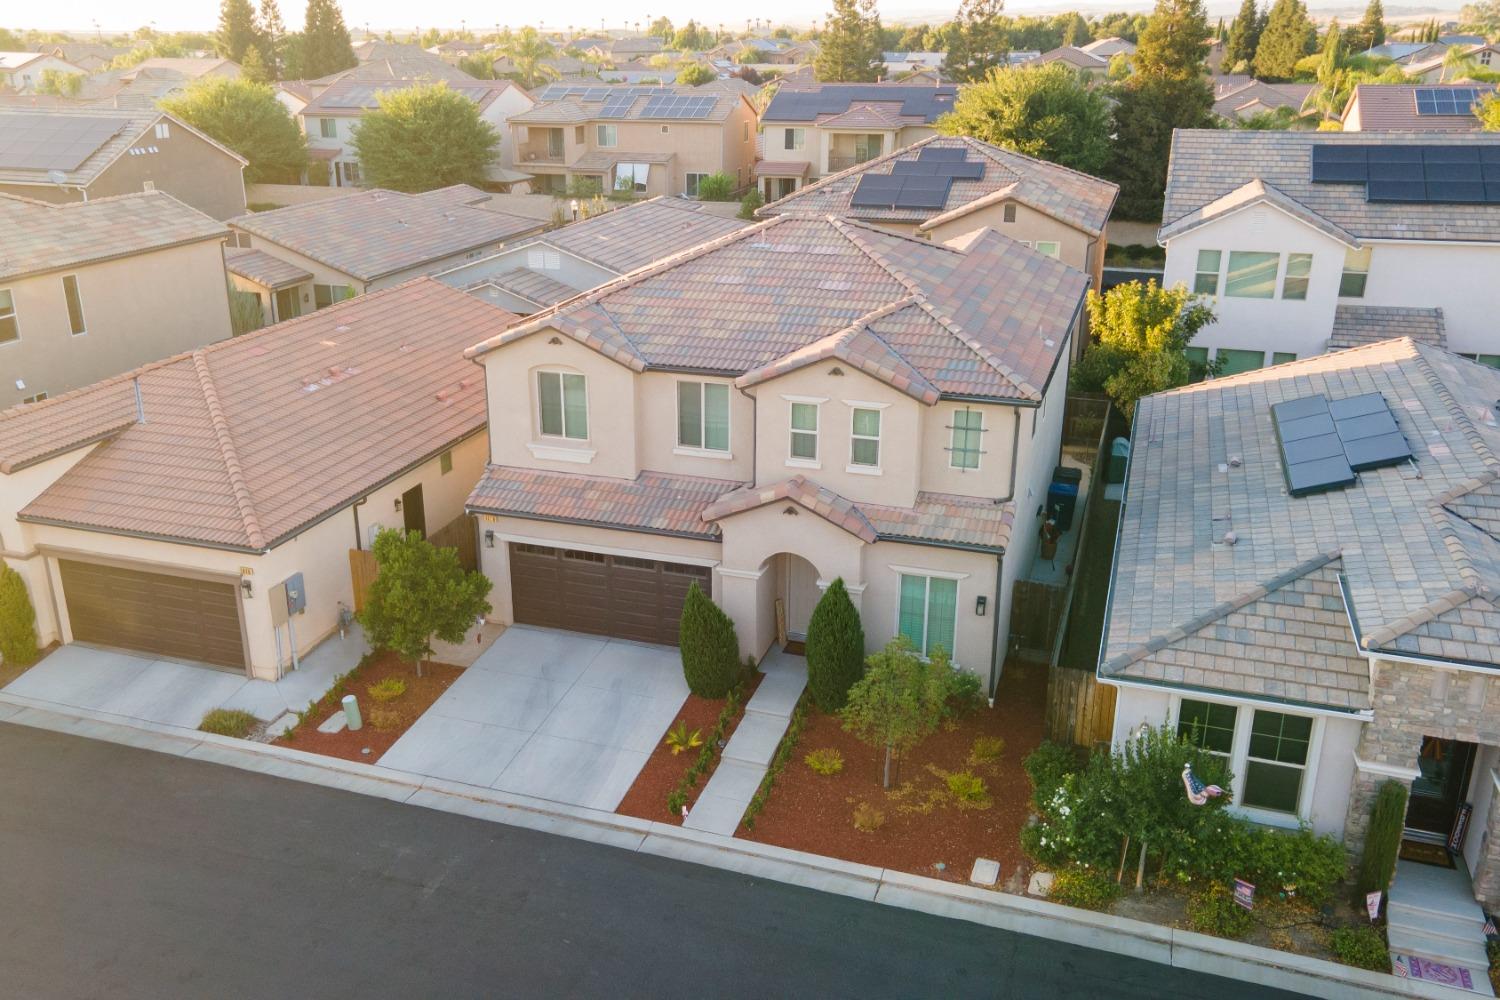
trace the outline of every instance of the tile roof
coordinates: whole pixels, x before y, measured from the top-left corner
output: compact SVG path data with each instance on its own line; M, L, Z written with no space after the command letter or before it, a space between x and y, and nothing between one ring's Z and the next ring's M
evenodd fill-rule
M244 159L191 127L153 107L130 110L98 106L20 104L7 101L0 108L0 131L45 123L60 126L69 121L103 120L109 123L96 148L73 169L64 170L64 184L86 186L137 142L147 130L164 117L173 126L198 135L227 156L245 163ZM0 166L0 184L32 184L54 186L46 169Z
M667 164L672 162L676 156L675 152L645 150L629 151L594 150L580 156L569 166L569 170L608 171L619 162Z
M229 225L306 256L359 279L366 281L429 264L453 255L540 230L543 224L536 220L456 203L452 188L415 195L379 189L237 217Z
M1350 247L1358 246L1357 237L1261 179L1255 179L1171 223L1160 228L1157 238L1164 240L1175 238L1220 218L1256 205L1269 205L1299 219L1333 239Z
M852 129L857 128L870 128L884 130L900 128L906 120L901 112L902 102L898 101L853 103L848 110L839 114L818 119L819 127Z
M503 80L477 80L455 70L462 79L420 77L379 79L375 80L355 75L346 76L331 84L306 105L301 113L305 115L325 115L356 116L377 108L379 95L435 82L442 82L448 89L467 97L481 109L486 107L505 91L518 88L516 84Z
M889 83L788 85L784 80L761 115L762 121L802 121L822 124L828 119L845 113L858 104L901 102L900 123L910 125L931 124L942 114L952 109L957 92L957 86L912 85L900 83Z
M746 486L724 496L702 511L703 521L715 521L784 500L790 500L867 543L878 541L878 535L870 521L856 504L827 488L800 475L784 480L763 486Z
M19 512L20 519L246 551L264 551L351 502L372 488L483 428L486 412L482 374L461 358L461 349L477 332L501 330L517 317L429 279L419 279L193 352L168 359L41 403L0 411L0 472L101 437L108 438Z
M225 248L225 264L228 271L270 289L276 289L312 280L314 275L296 265L256 249Z
M1479 90L1482 96L1495 90L1495 84L1466 82L1462 84L1360 84L1355 87L1342 116L1347 121L1357 105L1359 113L1359 131L1466 132L1478 131L1481 127L1480 119L1469 109L1453 115L1416 113L1416 91L1450 91L1456 87Z
M811 169L811 161L782 161L761 159L756 162L754 172L757 177L806 177Z
M1446 348L1444 317L1442 308L1419 308L1339 304L1336 308L1332 332L1328 342L1328 349L1344 349L1399 337L1409 337L1415 341L1441 348Z
M1343 637L1355 634L1365 650L1500 665L1500 542L1493 513L1500 505L1500 424L1497 419L1500 373L1409 339L1397 339L1300 360L1147 397L1138 406L1100 672L1356 709L1361 701L1326 673L1353 674ZM1413 450L1414 464L1367 470L1348 488L1294 498L1287 493L1269 407L1278 402L1320 393L1336 399L1380 391ZM1245 669L1259 676L1259 688L1246 687ZM1343 595L1331 594L1329 579L1341 582ZM1194 673L1168 674L1167 667L1193 668ZM1295 677L1285 676L1280 664L1296 666Z
M1116 184L970 138L933 136L840 172L828 176L760 209L757 216L766 217L795 212L833 214L875 222L901 222L934 225L997 202L1012 199L1094 236L1103 232L1119 190ZM984 163L984 176L977 180L956 180L950 185L947 199L942 209L855 208L849 203L860 178L868 174L890 174L893 162L916 160L924 148L964 148L967 159Z
M490 285L530 302L539 308L551 307L583 291L554 279L542 272L522 267L516 267L487 279L479 285L466 288L471 294L482 289L482 285Z
M1368 203L1363 186L1355 184L1312 184L1311 179L1312 148L1316 145L1346 143L1357 145L1500 145L1500 133L1444 134L1229 130L1178 130L1174 133L1163 211L1163 229L1258 178L1358 239L1500 241L1500 205Z
M153 191L66 203L45 203L11 195L0 195L0 279L83 265L222 237L227 233L224 224L188 206L165 192Z
M511 124L573 124L596 120L608 123L635 120L666 120L644 113L654 98L648 95L638 95L622 113L603 118L604 100L585 100L582 95L575 94L558 100L541 101L526 111L508 118ZM684 125L721 123L729 119L746 99L740 92L711 85L701 87L666 85L651 88L663 95L713 97L716 101L703 118L669 118L675 124ZM608 93L610 86L606 84L595 89Z
M1040 54L1024 65L1042 65L1059 61L1078 68L1093 70L1107 69L1109 60L1075 46L1062 46Z
M826 338L848 336L847 351L869 361L864 370L910 379L913 370L944 395L1039 401L1076 320L1089 279L1082 273L987 230L961 250L845 220L788 215L777 217L660 261L542 313L467 352L474 357L541 330L556 328L637 371L652 367L745 375L805 350L820 351ZM864 332L883 341L901 364L890 363Z
M645 471L633 480L490 465L468 498L465 508L475 512L625 528L631 530L717 540L719 530L700 516L705 507L740 484L733 481L675 475Z
M1253 80L1249 80L1217 96L1212 110L1217 115L1229 121L1236 121L1247 112L1252 113L1259 109L1272 109L1286 107L1300 111L1315 85L1290 83L1279 84Z
M742 230L747 224L740 220L724 218L705 210L700 203L664 197L634 203L548 232L535 240L622 274L694 246Z

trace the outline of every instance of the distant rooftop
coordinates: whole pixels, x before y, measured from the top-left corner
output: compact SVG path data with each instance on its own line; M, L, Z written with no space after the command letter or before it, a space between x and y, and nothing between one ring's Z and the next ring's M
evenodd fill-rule
M503 80L435 81L428 78L399 78L372 80L350 76L333 83L311 100L303 110L303 114L354 114L378 108L379 95L441 81L447 88L468 98L481 109L487 107L496 97L510 89L519 89L515 83Z
M127 152L164 113L157 109L123 110L101 107L20 106L8 104L0 107L0 183L46 185L50 187L59 182L86 187L109 165ZM245 159L174 118L168 118L173 126L191 131L243 164ZM55 179L50 172L59 171Z
M891 118L899 124L931 124L942 114L952 110L958 88L951 85L909 85L898 83L876 84L826 84L780 88L762 114L762 121L810 122L819 124L825 119L846 113L855 105L894 105Z
M1466 82L1454 84L1360 84L1355 87L1344 112L1345 119L1357 105L1359 112L1359 131L1460 132L1478 131L1482 125L1474 111L1475 104L1496 90L1495 84Z

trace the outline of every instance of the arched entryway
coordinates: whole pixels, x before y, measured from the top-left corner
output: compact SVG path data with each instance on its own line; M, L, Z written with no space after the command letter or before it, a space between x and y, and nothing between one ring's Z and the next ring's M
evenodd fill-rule
M822 595L819 570L808 559L791 552L782 552L768 557L761 569L772 580L774 632L778 639L805 640L812 613Z

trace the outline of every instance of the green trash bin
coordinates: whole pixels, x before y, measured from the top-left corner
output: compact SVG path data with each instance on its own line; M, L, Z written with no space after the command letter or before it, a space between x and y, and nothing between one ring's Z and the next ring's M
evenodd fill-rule
M1123 437L1117 437L1112 441L1106 479L1108 484L1120 484L1124 482L1130 453L1130 440Z

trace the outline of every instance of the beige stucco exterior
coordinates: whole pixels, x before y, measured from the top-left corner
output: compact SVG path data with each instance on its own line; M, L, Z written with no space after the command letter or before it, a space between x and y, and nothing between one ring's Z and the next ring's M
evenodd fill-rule
M170 355L191 350L231 336L221 241L215 238L62 270L0 280L0 288L12 293L20 339L0 344L0 409L45 392L52 397ZM63 281L68 275L76 278L86 333L72 334Z
M1090 276L1096 289L1100 286L1108 234L1094 236L1019 202L1002 201L961 215L929 227L925 232L933 241L953 245L961 245L982 229L988 228L1017 241L1035 245L1040 242L1054 242L1058 244L1058 259ZM1013 218L1007 222L1007 205L1013 208Z

